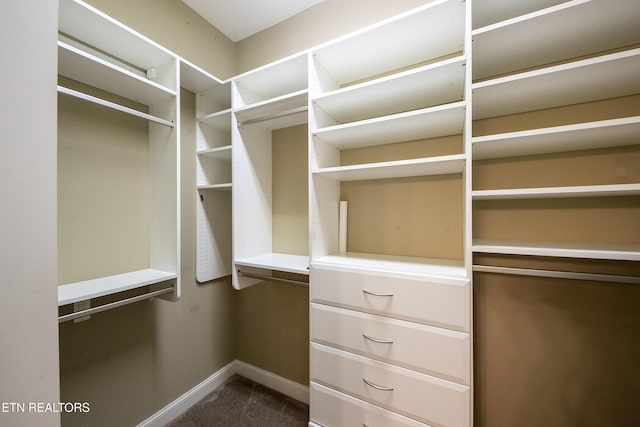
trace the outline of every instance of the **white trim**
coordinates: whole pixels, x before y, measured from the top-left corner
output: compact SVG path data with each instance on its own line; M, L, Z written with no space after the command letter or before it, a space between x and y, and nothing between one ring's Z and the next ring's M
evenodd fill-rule
M235 374L242 376L266 387L279 392L304 403L309 404L309 387L295 382L239 360L234 360L157 412L136 426L139 427L159 427L164 426L178 417L210 393L220 386Z
M235 364L237 374L276 391L277 391L303 403L309 404L309 387L298 383L265 370L236 359Z
M201 400L207 395L220 386L236 373L235 360L219 370L209 377L145 420L136 427L159 427L167 424L175 419Z

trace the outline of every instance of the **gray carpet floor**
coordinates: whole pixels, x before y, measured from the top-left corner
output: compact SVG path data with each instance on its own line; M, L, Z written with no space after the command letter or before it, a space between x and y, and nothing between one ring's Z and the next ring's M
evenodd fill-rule
M307 405L242 377L235 375L226 382L168 425L168 427L287 427L307 427L309 419L309 409Z

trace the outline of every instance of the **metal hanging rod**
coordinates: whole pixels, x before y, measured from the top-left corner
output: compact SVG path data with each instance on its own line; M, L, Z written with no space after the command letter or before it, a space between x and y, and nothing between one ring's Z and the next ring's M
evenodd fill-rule
M269 281L280 282L284 284L305 287L309 287L309 283L301 281L281 278L253 273L249 273L238 270L238 274L244 277L262 280Z
M628 276L605 274L559 271L508 267L478 265L473 265L473 271L490 273L515 275L541 277L601 282L627 284L632 284L636 285L640 284L640 277L636 276Z
M296 108L292 109L269 115L267 115L256 118L243 121L238 121L238 126L248 125L262 122L275 119L282 118L308 111L308 107L306 106Z
M58 317L59 324L61 323L90 315L122 306L156 297L162 295L174 292L174 287L153 291L140 295L121 300L106 304L64 315Z
M77 91L61 86L57 87L58 92L64 94L88 101L132 115L157 123L173 128L175 125L173 121L165 120L149 114L115 103Z

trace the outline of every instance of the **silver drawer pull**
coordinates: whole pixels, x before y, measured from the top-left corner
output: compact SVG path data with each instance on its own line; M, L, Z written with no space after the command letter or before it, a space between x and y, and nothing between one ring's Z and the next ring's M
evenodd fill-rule
M365 378L363 378L363 382L369 386L375 389L383 391L393 391L394 389L395 388L385 386L381 386L371 382Z
M379 293L366 290L362 290L362 292L368 295L384 297L392 297L394 296L393 293L387 292L383 293Z
M362 336L367 339L374 342L384 344L393 344L393 341L388 339L382 339L369 336L368 335L363 333Z

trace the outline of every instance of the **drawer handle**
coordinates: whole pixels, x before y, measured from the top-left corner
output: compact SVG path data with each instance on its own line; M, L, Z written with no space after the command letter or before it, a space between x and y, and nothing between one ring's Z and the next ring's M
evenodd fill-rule
M363 333L362 336L367 339L374 342L384 344L393 344L393 341L388 339L383 339L372 337L368 335Z
M393 293L388 292L384 293L379 293L366 290L362 290L362 292L368 295L384 297L392 297L394 296Z
M393 391L394 389L395 388L385 386L381 386L374 383L370 381L365 378L363 378L363 382L369 386L375 389L383 391Z

